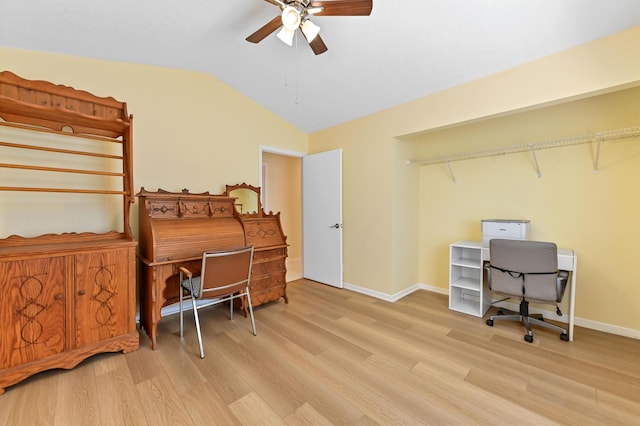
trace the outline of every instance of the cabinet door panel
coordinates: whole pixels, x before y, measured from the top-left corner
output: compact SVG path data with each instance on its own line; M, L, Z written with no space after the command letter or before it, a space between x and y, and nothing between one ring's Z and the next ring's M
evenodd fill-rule
M128 293L130 257L132 250L117 250L75 255L76 276L75 287L76 313L75 323L76 335L76 346L79 347L122 335L127 333L130 321L130 302Z
M8 368L63 352L66 348L65 341L65 257L60 257L0 262L0 335L0 369Z

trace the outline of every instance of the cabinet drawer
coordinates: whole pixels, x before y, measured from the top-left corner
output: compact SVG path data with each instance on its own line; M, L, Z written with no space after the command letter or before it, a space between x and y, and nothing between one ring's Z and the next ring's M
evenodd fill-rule
M250 289L252 296L255 291L256 292L264 291L276 287L281 287L285 286L285 280L283 275L276 275L260 279L252 280L250 285Z
M284 275L276 275L257 280L251 282L250 290L252 305L255 306L272 301L278 300L281 297L286 297L286 281Z
M276 259L268 262L254 263L252 266L252 281L255 279L259 279L263 276L278 274L283 274L286 272L285 259L281 258L282 259Z
M269 260L275 258L282 257L286 257L287 253L287 249L288 248L284 247L277 248L268 250L258 250L254 251L254 255L253 259L254 263L258 263L262 261Z

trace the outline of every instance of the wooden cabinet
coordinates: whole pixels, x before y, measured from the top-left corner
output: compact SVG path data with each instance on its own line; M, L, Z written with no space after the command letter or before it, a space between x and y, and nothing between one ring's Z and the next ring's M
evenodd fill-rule
M0 391L40 371L56 368L72 368L87 357L101 352L130 351L138 349L139 337L135 322L136 303L135 251L137 244L131 233L129 215L132 201L132 116L127 114L126 103L50 82L25 80L7 70L0 73L0 125L25 134L14 141L0 140L0 146L13 151L0 164L3 170L0 191L57 194L40 199L34 198L27 207L42 214L42 223L51 223L55 211L81 209L64 194L92 194L92 201L83 205L94 205L104 198L119 196L122 200L121 212L117 212L119 203L111 203L100 218L109 224L94 224L98 229L111 229L114 213L122 214L122 229L99 233L53 233L27 238L16 234L0 240ZM65 224L73 220L63 214L60 221ZM47 153L47 162L38 153Z
M254 245L254 254L250 287L252 306L256 306L282 298L288 303L288 298L286 292L286 267L287 247L284 235L280 227L279 213L274 215L240 215L246 237L246 245Z
M0 244L0 355L0 394L7 387L43 370L55 368L71 368L88 357L97 353L120 351L128 352L138 348L139 338L135 322L135 243L121 238L116 233L107 236L82 234L70 235L64 245L56 244L54 236L26 239L11 237Z

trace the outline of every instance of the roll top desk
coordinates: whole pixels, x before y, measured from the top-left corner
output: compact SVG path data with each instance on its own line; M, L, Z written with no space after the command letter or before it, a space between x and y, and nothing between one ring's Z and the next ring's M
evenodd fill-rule
M186 189L178 193L161 190L151 192L142 188L137 195L139 199L139 238L140 298L141 325L150 337L153 349L157 349L157 326L162 316L162 308L177 302L179 297L178 268L184 265L197 269L200 265L203 252L236 248L254 245L254 257L250 290L253 307L282 298L288 303L286 292L286 269L287 243L281 227L279 214L265 214L260 207L255 213L239 213L234 204L236 198L227 194L191 193Z

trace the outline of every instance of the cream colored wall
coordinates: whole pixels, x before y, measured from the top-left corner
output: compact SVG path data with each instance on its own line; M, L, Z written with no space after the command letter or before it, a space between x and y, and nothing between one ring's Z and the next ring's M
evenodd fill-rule
M421 201L418 217L411 217L394 203L411 198L404 194L396 195L397 188L414 187L413 176L402 168L404 148L399 141L412 141L411 135L552 105L640 85L640 56L635 53L640 43L640 25L626 31L478 80L310 135L309 152L318 152L334 148L343 148L344 246L345 282L373 291L392 295L415 284L404 269L422 270L420 278L433 277L434 281L423 283L440 286L446 283L445 274L447 260L443 254L451 241L466 236L480 236L472 233L482 217L457 229L447 224L448 217L459 213L436 197ZM587 306L586 293L577 299L584 307L577 309L578 315L589 315L588 319L640 330L639 320L601 308L597 313ZM610 184L603 168L600 176L592 176L588 157L583 166L589 176L581 180L572 180L569 188L577 199L582 197L581 206L588 207L596 201L589 198L593 185ZM540 181L532 169L529 174L519 174L520 179L532 179L537 191L550 190L557 191L558 187L547 182L555 178L550 169ZM420 229L420 248L416 257L404 260L403 268L395 268L390 264L415 249L415 242L406 229ZM561 244L586 246L590 243L577 241L574 234L548 232ZM558 137L556 129L543 122L538 125L552 138ZM545 152L544 167L559 170L554 157L548 158ZM455 193L460 186L452 185L447 174L443 172L442 183ZM534 219L534 223L545 223L554 213L549 212ZM621 243L620 252L633 253L633 243ZM605 306L615 303L620 295L607 292L609 299ZM615 234L624 233L625 224L615 223ZM441 219L436 226L428 223L425 216ZM623 295L633 294L637 286L623 288ZM603 178L598 183L586 185L589 178ZM601 193L607 193L604 204L611 201L612 194L603 189ZM592 298L599 298L604 290L598 290ZM614 265L598 265L603 271ZM554 191L553 200L561 198ZM400 225L402 231L393 235ZM421 168L420 175L427 172Z
M24 78L45 80L88 91L100 96L112 96L118 100L127 102L129 113L134 115L134 186L136 190L143 186L152 191L162 188L169 191L178 191L186 187L193 192L210 191L217 194L224 191L224 185L244 182L255 185L259 184L259 145L263 144L288 150L307 152L307 135L210 75L203 73L98 60L14 49L0 48L0 69L12 71ZM137 204L132 210L132 225L136 234ZM92 225L87 217L87 226Z
M26 78L58 82L128 102L130 112L134 114L135 185L155 188L221 191L224 183L258 183L258 143L299 152L319 152L336 148L343 148L344 266L345 282L381 293L394 294L415 284L414 279L435 273L433 285L441 285L442 269L441 248L450 238L421 219L423 215L439 215L447 219L451 213L445 204L434 198L425 203L420 197L410 197L416 186L416 173L427 173L423 167L417 172L404 168L404 157L412 153L412 138L402 137L460 124L627 88L640 84L640 56L635 53L640 43L640 26L630 30L393 108L316 133L307 136L207 74L108 62L0 48L0 69L9 69ZM588 319L640 329L635 319L621 318L611 310L592 313L585 300L577 315L592 315ZM536 183L529 184L539 190L559 173L553 157L540 161L550 169L541 181L531 172ZM586 207L596 202L588 200L593 188L576 179L570 187ZM587 247L589 242L555 233L555 238L572 246ZM623 228L625 224L614 222L612 233L638 239ZM620 253L633 253L633 246L621 238ZM626 173L615 182L624 182L631 172L623 167L612 173ZM603 168L596 185L610 184ZM408 215L403 203L415 207L422 200L421 208ZM612 305L619 295L607 292L606 306ZM476 225L468 224L459 234L472 235ZM545 223L551 214L540 214L533 223ZM622 288L623 296L635 295L635 287ZM419 229L420 245L416 255L417 240L410 229ZM612 266L600 263L597 271L602 275ZM606 201L611 201L612 193L602 189ZM437 265L423 263L432 256ZM424 247L424 240L433 241L433 246ZM519 173L520 179L532 179L529 175ZM442 185L452 186L446 175Z
M301 221L302 217L301 196L301 158L263 152L262 162L267 165L267 179L266 184L263 183L268 199L267 210L281 213L281 223L289 245L288 250L288 256L292 259L301 259L302 232Z
M456 179L455 184L445 164L420 166L421 230L421 281L445 289L448 285L448 244L459 239L481 240L480 219L531 219L530 239L556 242L560 246L574 249L578 255L578 283L576 295L576 316L594 321L640 330L640 317L636 311L640 295L635 260L638 250L635 246L640 234L640 200L637 189L640 178L640 137L601 143L597 174L593 174L596 146L591 144L541 150L536 153L542 176L538 177L533 157L529 152L451 162ZM488 147L506 146L586 134L606 130L640 126L640 87L569 103L436 132L413 138L421 146L421 158Z
M364 119L310 135L310 154L339 148L343 149L343 274L344 282L384 293L390 293L393 285L393 263L391 247L393 243L393 227L390 219L393 211L393 165L394 141L383 136L387 132L386 123ZM417 265L413 265L414 271Z
M409 158L416 158L419 154L419 145L411 141L397 140L393 147L394 158L393 163L394 168L393 175L394 183L392 189L392 217L399 219L392 221L392 264L393 270L392 275L393 279L390 293L395 294L420 281L419 272L415 267L422 257L420 250L420 244L421 238L419 225L421 221L420 197L418 197L420 184L419 175L420 170L415 167L408 167L405 162Z
M81 232L92 232L103 233L113 230L124 231L124 223L122 214L115 214L122 211L122 196L89 194L27 192L23 191L0 191L0 238L16 235L27 237L33 237L48 233ZM36 188L61 188L122 191L122 178L112 176L36 171L0 167L0 186ZM45 151L18 149L6 146L0 146L0 162L24 165L33 165L60 168L62 163L67 168L105 172L122 173L122 161L90 156L71 156L67 154ZM109 143L94 140L19 129L0 125L0 141L15 142L42 147L98 153L118 156L122 156L122 145L118 143ZM91 218L91 227L86 226L87 218ZM43 204L42 197L47 197L47 202Z

